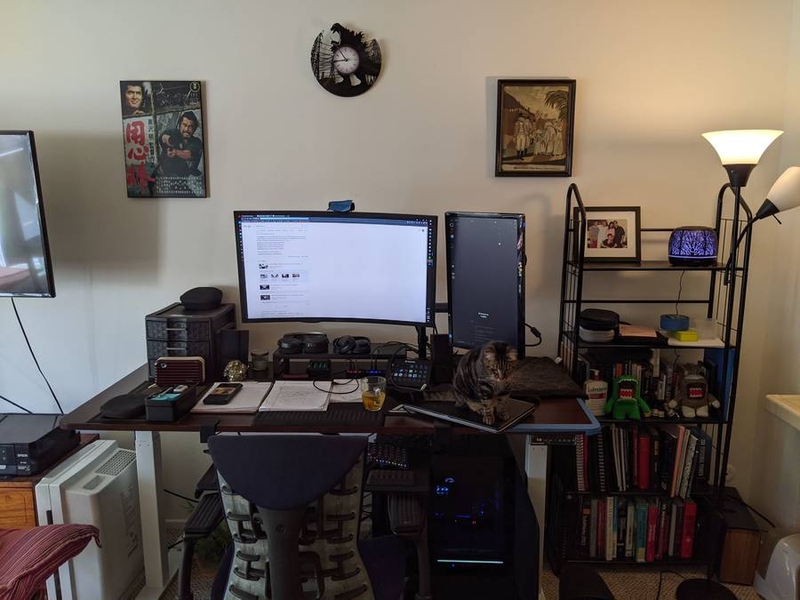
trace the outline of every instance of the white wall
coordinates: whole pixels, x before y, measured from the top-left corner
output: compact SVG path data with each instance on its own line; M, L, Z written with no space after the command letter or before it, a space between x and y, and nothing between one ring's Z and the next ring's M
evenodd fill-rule
M764 468L755 468L752 489L754 504L779 525L800 527L800 433L764 410L765 394L800 394L800 302L800 277L797 270L800 259L800 239L797 234L800 223L800 209L778 215L783 226L771 219L759 223L755 236L772 239L774 246L770 262L766 266L772 277L768 284L769 294L759 301L760 308L767 315L765 331L766 343L761 366L762 373L759 393L756 397L758 427L754 429L754 457L762 462ZM800 101L800 71L797 67L800 62L800 0L794 0L791 44L788 64L784 124L786 131L780 153L780 169L800 164L800 112L796 109Z
M793 0L734 0L650 2L631 0L545 2L541 1L355 0L346 3L200 0L192 3L162 2L5 0L0 21L0 129L35 129L54 259L57 299L17 301L37 355L66 409L73 408L145 360L143 317L196 285L216 285L236 301L236 274L231 211L252 208L322 209L330 199L353 198L361 210L437 213L455 209L521 211L528 215L527 318L545 335L544 354L555 353L564 197L569 181L577 182L587 204L640 205L645 227L711 223L716 192L726 178L712 149L698 134L716 128L783 127ZM119 79L203 79L210 199L133 200L125 197L118 83ZM500 77L570 77L578 80L573 178L494 178L496 79ZM312 77L308 55L316 34L337 20L378 37L385 55L382 75L375 87L360 98L344 99L325 93ZM41 412L55 408L25 348L8 302L0 310L0 393ZM168 480L187 494L195 470L172 456L195 457L188 437L164 435ZM768 151L748 186L748 197L762 197L778 172L780 142ZM760 366L764 317L753 315L744 357ZM273 347L278 334L290 327L251 326L252 346ZM745 369L740 388L758 398L758 374ZM755 237L755 257L771 265L766 233ZM410 332L359 327L356 333L409 338ZM744 422L735 435L751 441L754 427ZM739 479L747 486L750 474L740 467ZM444 299L443 268L440 264L440 298Z

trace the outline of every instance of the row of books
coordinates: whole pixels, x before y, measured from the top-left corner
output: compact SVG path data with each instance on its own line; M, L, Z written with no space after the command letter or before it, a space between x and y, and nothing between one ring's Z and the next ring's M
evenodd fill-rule
M674 423L608 425L596 435L590 436L583 434L576 437L575 454L575 490L580 493L608 493L638 490L664 493L672 497L689 498L697 482L708 482L710 473L711 451L711 437L700 427L689 427Z
M582 496L580 500L580 523L577 542L577 559L618 560L626 559L644 563L673 559L688 560L693 557L695 535L697 527L697 503L691 499L676 498L672 499L613 496Z

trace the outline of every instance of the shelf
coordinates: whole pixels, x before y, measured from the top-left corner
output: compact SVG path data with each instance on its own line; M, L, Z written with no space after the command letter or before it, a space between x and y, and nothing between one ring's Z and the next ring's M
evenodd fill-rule
M716 425L727 424L720 416L710 416L706 418L698 417L694 418L674 417L647 417L640 420L618 420L611 417L603 416L597 416L596 418L601 425L615 424L620 425L633 425L642 424L655 425L670 424L701 425L705 424L712 425ZM711 409L712 414L718 411Z
M575 344L579 348L642 348L665 349L723 349L718 345L719 341L715 341L713 345L702 345L699 343L687 343L684 345L670 345L662 341L661 343L654 343L621 341L603 342L588 342L581 340L579 336ZM574 331L566 330L561 333L565 338L572 342L574 338ZM731 344L729 349L735 349L735 345Z
M584 558L578 559L568 558L560 559L563 563L601 565L605 567L629 567L634 565L643 567L652 566L684 566L701 565L706 564L702 558L698 557L694 557L690 559L679 559L681 558L665 559L648 562L639 562L632 558L619 558L611 560Z
M673 271L677 272L686 271L708 272L717 271L726 271L726 264L718 262L709 266L674 266L667 260L645 260L638 263L602 262L584 262L582 266L583 271ZM566 263L575 268L580 267L580 262L571 260ZM741 271L743 267L736 267L734 271Z

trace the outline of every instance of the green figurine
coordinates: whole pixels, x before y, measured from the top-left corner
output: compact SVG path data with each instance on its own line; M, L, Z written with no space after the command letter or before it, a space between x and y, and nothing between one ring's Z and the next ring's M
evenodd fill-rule
M640 396L638 380L634 377L628 375L624 375L614 379L612 393L604 407L604 414L611 414L614 419L618 420L629 419L640 420L642 415L650 417L650 408Z

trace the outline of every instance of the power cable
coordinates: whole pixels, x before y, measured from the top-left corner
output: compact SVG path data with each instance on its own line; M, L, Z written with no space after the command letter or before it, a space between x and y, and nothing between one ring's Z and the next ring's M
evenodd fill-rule
M38 360L35 354L24 327L13 297L10 299L21 330L31 355L38 370L42 376L59 409L60 413L63 415L64 411L53 389L39 364Z

